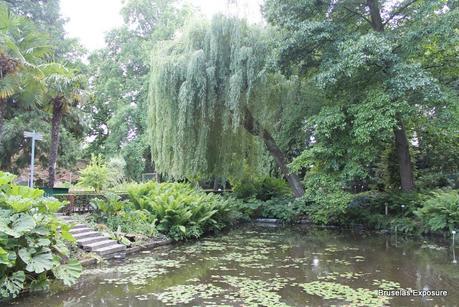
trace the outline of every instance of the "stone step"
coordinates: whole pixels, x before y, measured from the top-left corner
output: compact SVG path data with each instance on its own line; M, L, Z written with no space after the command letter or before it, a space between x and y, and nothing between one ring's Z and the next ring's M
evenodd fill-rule
M72 229L73 230L75 229L88 228L87 225L81 224L77 224L73 226Z
M78 240L79 239L94 237L100 236L100 233L99 233L95 231L85 231L87 232L78 233L73 235L74 238Z
M83 244L83 249L86 251L94 251L94 250L109 246L117 243L116 241L109 239L105 239L107 240L95 242L87 244Z
M88 232L92 231L92 229L87 227L83 227L77 228L73 227L68 231L73 235L81 233Z
M105 256L111 254L118 253L126 250L126 246L121 244L114 243L114 244L108 246L95 249L92 251L94 252L101 256Z
M75 221L71 218L59 218L60 220L67 223L71 223Z
M107 237L100 235L96 237L82 238L84 239L77 239L77 243L80 247L86 245L93 243L98 242L104 241L108 239Z

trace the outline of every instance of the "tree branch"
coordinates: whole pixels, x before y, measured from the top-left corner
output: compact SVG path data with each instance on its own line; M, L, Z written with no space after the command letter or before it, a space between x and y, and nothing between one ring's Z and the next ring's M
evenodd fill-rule
M394 17L398 15L407 8L419 0L412 0L410 1L409 1L403 5L399 7L393 12L392 13L388 18L383 24L385 25L393 19Z
M360 13L348 8L349 7L343 6L345 10L349 11L349 12L362 18L371 25L372 24L370 20L364 15Z

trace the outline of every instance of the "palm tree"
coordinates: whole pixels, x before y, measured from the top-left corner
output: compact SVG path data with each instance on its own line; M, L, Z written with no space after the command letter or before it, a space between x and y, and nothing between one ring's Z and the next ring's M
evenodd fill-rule
M44 58L52 53L52 49L48 42L48 37L44 34L36 31L35 26L30 21L23 17L13 15L5 4L0 4L0 142L2 138L3 127L8 100L12 97L18 95L18 100L26 104L33 104L42 100L44 89L42 81L43 74L37 66Z
M49 158L48 173L48 186L52 188L55 182L55 172L58 155L58 151L60 134L60 128L63 116L69 112L71 108L77 106L87 96L87 92L84 90L86 82L85 78L81 75L61 64L55 63L41 65L40 69L44 72L45 78L44 78L47 89L46 95L48 103L48 107L52 113L51 128L51 142Z

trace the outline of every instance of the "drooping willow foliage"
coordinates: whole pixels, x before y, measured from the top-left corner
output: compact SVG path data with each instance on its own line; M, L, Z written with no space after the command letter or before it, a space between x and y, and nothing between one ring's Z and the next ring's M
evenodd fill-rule
M300 88L297 81L288 81L277 74L267 73L265 69L268 50L268 40L264 31L239 20L220 16L210 21L190 22L175 40L163 44L153 51L152 60L149 100L149 127L152 156L157 170L177 178L181 177L194 178L202 176L216 176L237 177L242 175L242 168L249 169L253 172L261 171L266 164L268 155L261 140L244 129L243 124L245 114L249 110L260 123L274 131L281 121L283 104L293 102L298 104Z

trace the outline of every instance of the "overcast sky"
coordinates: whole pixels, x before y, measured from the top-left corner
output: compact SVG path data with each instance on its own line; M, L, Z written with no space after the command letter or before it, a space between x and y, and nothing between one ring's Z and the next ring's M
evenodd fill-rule
M90 50L101 48L104 46L104 33L122 24L123 20L119 13L122 6L122 0L61 0L61 12L63 16L70 19L66 26L69 37L74 37L79 38L82 44ZM202 13L208 17L220 12L228 13L228 0L186 0L191 4L199 8ZM261 20L260 5L263 0L230 0L230 2L238 2L238 15L257 21Z

